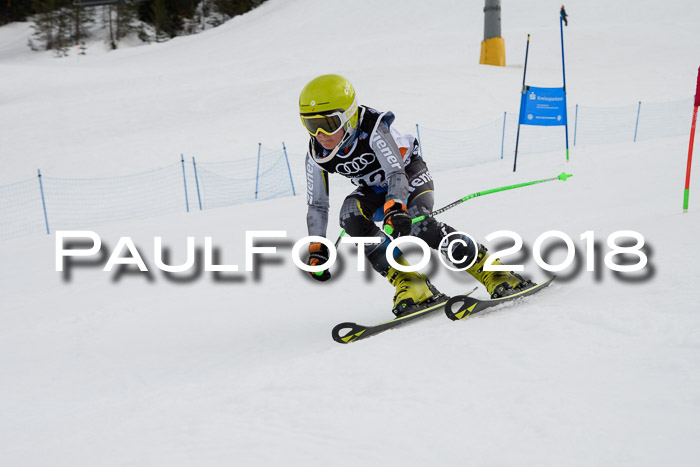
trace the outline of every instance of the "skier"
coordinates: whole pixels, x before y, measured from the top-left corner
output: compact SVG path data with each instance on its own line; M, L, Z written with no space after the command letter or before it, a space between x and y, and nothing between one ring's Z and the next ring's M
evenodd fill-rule
M568 26L568 16L565 10L564 4L563 6L562 4L560 11L560 15L563 21L565 26Z
M431 217L412 225L411 218L431 213L434 202L434 184L425 162L419 154L418 141L412 135L399 133L392 125L395 118L393 112L381 112L359 104L353 86L342 76L331 74L317 77L304 86L299 99L300 119L311 137L305 162L307 181L307 225L309 235L326 237L329 210L328 173L337 173L350 179L358 188L345 198L340 213L340 225L351 237L382 237L384 242L365 246L365 254L374 269L386 278L395 288L392 312L398 317L419 309L421 304L433 302L441 295L424 274L400 271L390 266L385 254L390 240L375 223L375 212L379 213L384 228L394 237L410 235L422 238L430 247L448 255L447 245L441 240L456 229ZM484 285L492 298L508 295L535 284L511 272L484 271L483 266L489 257L484 245L476 245L466 236L461 235L463 242L451 242L450 247L454 266L463 267L477 260L466 271ZM309 244L308 265L315 266L325 263L329 256L328 248L320 242ZM311 272L311 277L322 282L331 278L330 272L326 270L320 275ZM398 264L409 266L397 248L394 257Z

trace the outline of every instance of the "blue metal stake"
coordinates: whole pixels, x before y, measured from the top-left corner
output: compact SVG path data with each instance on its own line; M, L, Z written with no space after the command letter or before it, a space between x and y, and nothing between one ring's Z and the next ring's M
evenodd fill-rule
M634 142L636 142L637 136L638 126L640 113L641 105L641 101L639 101L638 106L638 110L635 128Z
M47 212L43 187L42 176L39 168L38 170L38 177L40 188L42 202L45 221L47 235L50 235L49 223L48 222Z
M578 110L578 104L576 104L575 119L574 137L573 144L574 148L576 146L577 128Z
M416 123L417 137L419 145L419 153L421 158L423 158L422 147L421 139L420 136L418 123L417 125Z
M181 154L181 160L183 177L185 193L186 203L186 209L189 214L189 205L187 187L186 177L185 172L184 160L184 156L185 155Z
M505 135L506 119L507 112L504 112L503 128L502 137L501 157L502 160L504 156L504 139Z
M202 209L202 204L200 192L200 188L199 186L197 169L196 162L194 156L192 158L194 170L195 179L196 183L197 193L200 212Z
M295 189L290 166L286 150L286 147L284 142L282 142L284 154L288 169L290 180L291 185L293 193L293 196L296 196Z
M257 166L256 173L256 182L255 195L255 199L258 199L259 176L260 159L261 153L261 143L259 143L258 152Z

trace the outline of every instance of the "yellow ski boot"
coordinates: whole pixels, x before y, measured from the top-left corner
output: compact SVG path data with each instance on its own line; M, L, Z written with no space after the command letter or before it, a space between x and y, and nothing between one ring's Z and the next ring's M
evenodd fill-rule
M390 284L396 287L396 291L393 300L393 305L392 312L398 317L412 312L420 308L419 305L427 301L432 302L437 296L441 295L434 286L431 285L426 275L415 272L403 272L391 267L387 272L386 276ZM399 257L396 262L404 266L410 266L403 257Z
M486 247L480 245L476 262L466 271L486 287L488 292L492 298L498 298L513 294L518 291L535 285L532 281L524 279L523 277L513 272L501 271L484 271L483 268L486 261L489 257ZM497 258L493 263L495 265L503 265Z

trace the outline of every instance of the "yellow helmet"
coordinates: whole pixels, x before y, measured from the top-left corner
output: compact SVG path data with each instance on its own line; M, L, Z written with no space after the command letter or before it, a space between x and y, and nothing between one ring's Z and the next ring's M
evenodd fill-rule
M299 98L299 110L302 123L311 135L316 136L321 132L331 136L343 128L348 135L354 134L358 121L358 107L357 98L352 84L345 78L339 75L329 74L320 76L312 80L303 88Z

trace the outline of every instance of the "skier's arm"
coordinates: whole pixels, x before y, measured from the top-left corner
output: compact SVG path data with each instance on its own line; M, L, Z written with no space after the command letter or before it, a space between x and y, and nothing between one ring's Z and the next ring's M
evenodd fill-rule
M308 153L306 159L307 199L308 210L307 211L307 227L309 235L316 235L325 237L327 229L329 207L328 184L327 172L323 170L311 160Z
M371 146L378 158L386 176L388 188L384 206L384 230L395 238L404 235L409 235L411 230L411 220L405 204L409 193L408 179L405 170L402 154L387 125L380 122L371 140Z
M371 147L377 156L385 173L388 185L388 189L386 200L396 199L405 202L408 196L409 190L408 179L404 167L403 157L397 144L392 136L388 127L384 123L379 123L370 142Z

